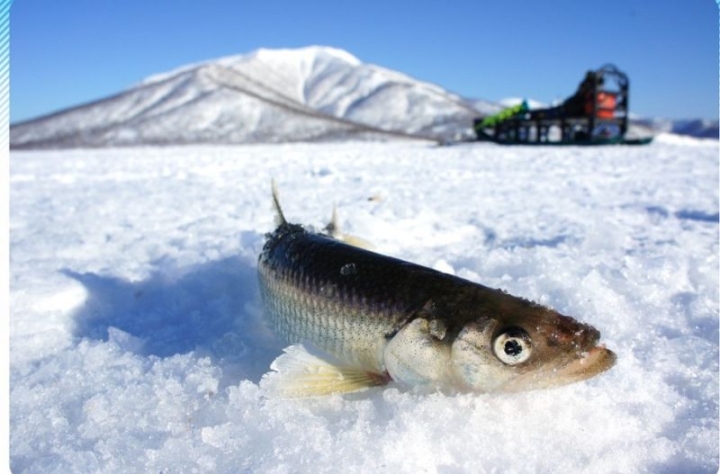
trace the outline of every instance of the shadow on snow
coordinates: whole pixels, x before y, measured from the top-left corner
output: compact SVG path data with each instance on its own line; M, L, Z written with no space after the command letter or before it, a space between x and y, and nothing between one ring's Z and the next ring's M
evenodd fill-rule
M208 356L223 369L225 376L236 380L247 379L257 382L268 369L272 360L280 354L282 347L262 322L262 307L258 288L255 262L248 262L236 256L184 269L181 274L171 276L158 272L141 282L133 282L116 277L62 270L63 274L81 283L88 293L87 299L75 316L75 333L77 337L106 341L110 338L123 341L122 348L144 356L167 357L194 351L200 356ZM117 329L133 337L118 336Z

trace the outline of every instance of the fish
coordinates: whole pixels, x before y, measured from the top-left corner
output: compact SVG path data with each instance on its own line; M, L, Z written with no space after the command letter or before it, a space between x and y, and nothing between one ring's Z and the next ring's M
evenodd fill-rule
M280 206L277 188L273 183L272 198L276 216L276 229L268 234L258 259L258 280L265 315L273 331L289 346L273 363L261 382L268 392L280 397L313 397L336 393L347 393L392 383L408 388L477 393L508 393L549 388L585 380L609 370L616 362L616 354L599 343L601 333L594 327L524 298L449 274L353 245L329 235L287 221Z

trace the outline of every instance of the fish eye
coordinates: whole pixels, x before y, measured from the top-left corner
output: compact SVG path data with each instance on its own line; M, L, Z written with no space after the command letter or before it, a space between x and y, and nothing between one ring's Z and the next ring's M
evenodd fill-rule
M516 327L512 327L505 330L496 337L493 346L494 351L499 360L508 365L516 365L525 361L530 357L532 350L531 340L527 332L520 328Z

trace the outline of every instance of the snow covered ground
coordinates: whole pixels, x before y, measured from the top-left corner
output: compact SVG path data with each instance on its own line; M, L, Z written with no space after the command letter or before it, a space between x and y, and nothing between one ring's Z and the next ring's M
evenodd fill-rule
M311 473L717 472L718 460L718 142L665 136L646 147L504 147L482 144L442 148L418 143L351 143L12 152L10 158L11 322L11 466L14 472ZM269 178L277 179L286 216L293 221L322 227L336 202L344 230L372 241L378 250L539 301L596 326L619 357L616 368L590 381L551 390L510 395L423 394L391 386L349 395L290 401L263 398L258 382L282 347L264 327L255 271L264 233L272 229Z

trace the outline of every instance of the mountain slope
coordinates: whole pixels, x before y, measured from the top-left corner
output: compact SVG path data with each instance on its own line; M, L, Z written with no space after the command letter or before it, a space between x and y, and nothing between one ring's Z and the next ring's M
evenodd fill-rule
M719 139L719 124L717 120L692 119L680 120L674 120L655 118L653 119L639 119L638 122L652 128L655 132L671 133L681 135L686 135L701 138L708 138Z
M112 97L11 126L11 144L14 148L112 146L147 144L224 143L260 143L275 142L418 136L439 140L455 133L460 122L467 128L478 112L469 102L438 87L377 66L365 64L344 51L331 48L310 47L293 50L260 50L247 55L229 57L180 69L150 77L133 88Z

